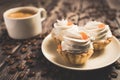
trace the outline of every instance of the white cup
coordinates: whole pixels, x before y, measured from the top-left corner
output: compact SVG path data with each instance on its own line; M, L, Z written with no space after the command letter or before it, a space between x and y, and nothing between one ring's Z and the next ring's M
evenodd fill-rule
M47 16L46 10L44 8L40 8L32 7L24 6L26 7L19 7L10 9L6 11L5 11L3 15L6 27L7 30L10 37L14 39L25 39L33 37L39 35L41 32L42 34L42 21L45 20L45 19ZM34 12L34 14L30 16L26 17L17 18L9 17L9 15L16 12L20 12L21 11L30 12Z

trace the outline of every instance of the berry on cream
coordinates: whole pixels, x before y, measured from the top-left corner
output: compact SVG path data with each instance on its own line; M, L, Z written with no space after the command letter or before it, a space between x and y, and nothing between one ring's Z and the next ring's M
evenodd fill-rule
M63 20L57 20L57 21L54 25L54 27L52 31L53 36L57 39L62 40L62 37L65 31L70 28L74 26L75 25L71 22L67 20L61 19Z

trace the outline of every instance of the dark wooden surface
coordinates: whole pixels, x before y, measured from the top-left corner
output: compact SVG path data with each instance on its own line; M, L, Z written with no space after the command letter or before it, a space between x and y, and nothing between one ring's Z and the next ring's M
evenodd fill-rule
M117 6L118 9L112 9L108 3L106 0L22 0L1 0L0 3L0 80L120 80L120 62L119 64L120 59L119 59L114 63L111 65L101 69L89 71L77 71L65 69L57 66L48 61L43 55L41 51L41 44L46 35L49 34L53 26L53 23L58 19L66 18L72 21L76 24L80 26L84 25L87 21L94 20L103 22L110 25L110 28L114 36L116 36L120 41L120 12L118 7ZM9 37L7 31L5 27L4 21L2 16L4 11L11 8L21 6L28 6L30 5L38 7L43 7L47 10L48 14L48 15L47 19L43 22L43 34L27 40L14 40L10 38Z

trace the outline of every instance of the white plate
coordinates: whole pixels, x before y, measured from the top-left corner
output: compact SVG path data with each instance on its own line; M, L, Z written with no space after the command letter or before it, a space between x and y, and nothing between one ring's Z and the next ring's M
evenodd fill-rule
M106 48L103 52L98 52L94 53L92 57L87 61L85 65L79 66L74 66L67 64L65 64L63 60L62 60L60 56L57 52L56 49L56 45L54 41L51 36L51 34L50 34L43 40L42 47L42 51L44 56L51 62L61 67L74 70L92 70L102 68L107 66L113 63L118 59L119 59L120 55L120 44L118 40L113 36L112 41Z

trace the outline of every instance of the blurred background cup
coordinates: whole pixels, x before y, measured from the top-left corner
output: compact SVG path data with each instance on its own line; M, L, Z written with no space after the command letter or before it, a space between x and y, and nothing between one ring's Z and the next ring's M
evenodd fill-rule
M7 30L10 37L14 39L27 39L38 35L42 33L42 21L45 20L46 16L47 18L47 13L45 9L43 8L39 8L27 6L23 6L25 7L18 7L10 9L4 12L3 15L6 27Z

